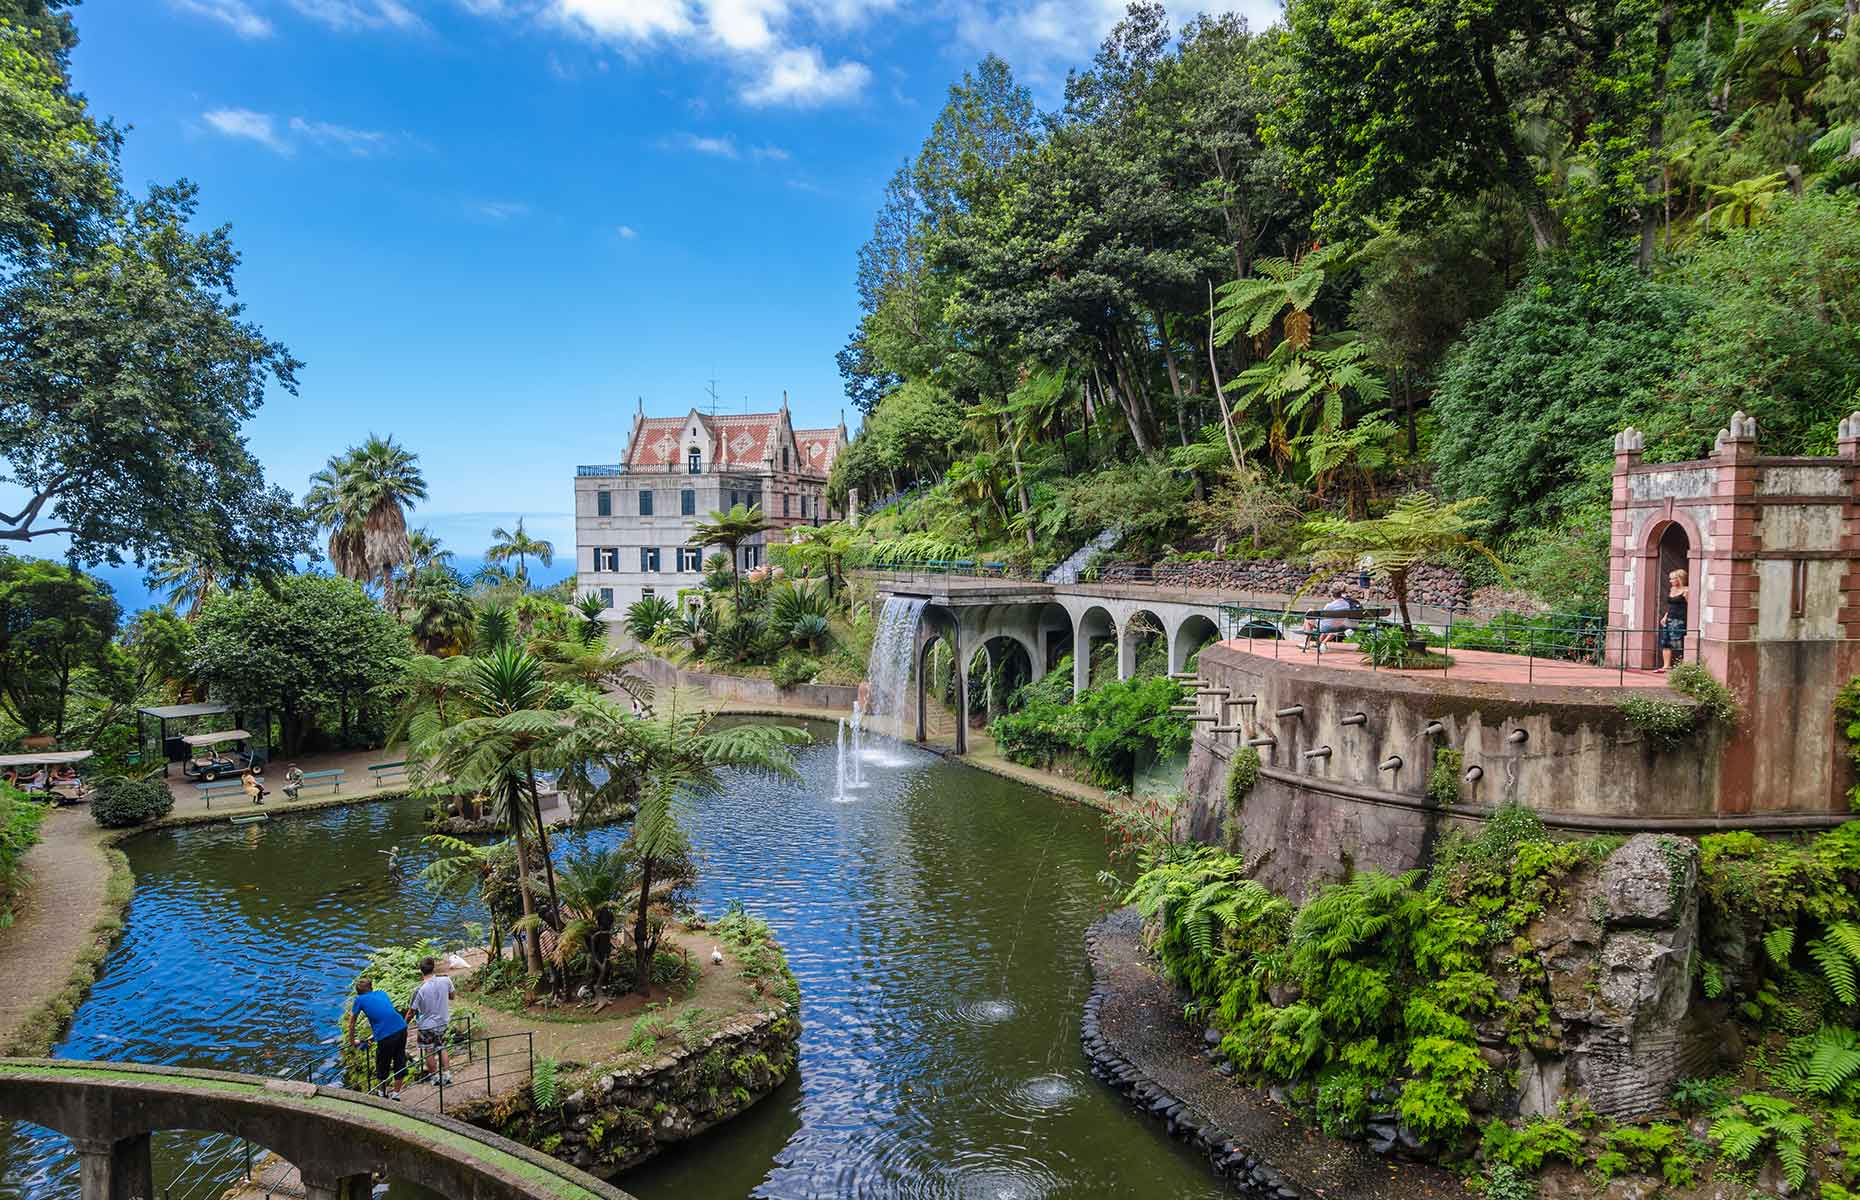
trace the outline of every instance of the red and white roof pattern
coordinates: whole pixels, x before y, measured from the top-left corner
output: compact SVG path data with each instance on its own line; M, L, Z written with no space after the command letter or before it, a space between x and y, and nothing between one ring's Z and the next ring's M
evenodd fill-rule
M682 465L692 425L698 429L697 447L704 453L704 469L760 471L769 461L779 461L784 422L782 413L706 415L693 412L682 417L641 418L625 462L628 468L635 471L674 470Z
M685 417L645 418L638 423L638 427L625 464L632 469L666 468L677 462L686 424Z
M801 470L809 474L824 476L828 475L843 443L843 433L839 427L822 429L795 430L794 434L801 463Z
M779 441L783 425L780 412L762 414L722 415L706 418L715 430L716 440L712 457L724 469L759 469L769 460L779 458Z

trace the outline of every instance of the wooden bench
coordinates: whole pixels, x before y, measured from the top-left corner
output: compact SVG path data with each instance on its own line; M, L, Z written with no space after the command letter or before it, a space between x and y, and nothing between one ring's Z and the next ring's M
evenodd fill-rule
M339 793L345 772L342 768L303 773L297 785L297 790L299 794L308 788L326 786L331 788L333 792Z
M198 794L206 800L206 807L210 809L213 796L217 794L234 793L243 793L243 782L237 778L195 783Z
M369 769L374 773L374 787L380 788L389 775L396 775L400 781L405 781L407 774L407 763L403 761L373 764Z

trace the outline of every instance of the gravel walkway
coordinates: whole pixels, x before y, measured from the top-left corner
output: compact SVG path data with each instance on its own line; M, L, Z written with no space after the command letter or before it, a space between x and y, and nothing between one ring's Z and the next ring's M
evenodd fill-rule
M1209 1151L1217 1159L1231 1162L1224 1173L1255 1176L1233 1180L1242 1190L1258 1194L1361 1200L1467 1200L1468 1195L1453 1175L1432 1166L1395 1162L1371 1152L1363 1143L1333 1138L1306 1124L1263 1094L1218 1074L1206 1057L1204 1036L1181 1021L1182 1001L1173 986L1155 971L1140 938L1140 922L1135 909L1125 908L1102 920L1090 934L1094 979L1093 1008L1098 1036L1128 1067L1118 1085L1181 1133L1194 1126L1223 1135ZM1087 1041L1091 1036L1091 1016L1087 1017ZM1261 1174L1272 1182L1260 1187ZM1243 1171L1241 1157L1252 1163Z
M64 990L76 962L92 942L92 930L104 912L109 865L101 845L108 834L92 821L87 805L53 810L41 826L41 840L25 857L24 902L12 926L0 932L0 1047L12 1045L23 1022Z

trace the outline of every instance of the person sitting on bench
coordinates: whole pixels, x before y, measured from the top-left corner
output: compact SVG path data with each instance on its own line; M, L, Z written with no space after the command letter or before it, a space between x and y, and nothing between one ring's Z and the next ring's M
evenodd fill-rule
M1314 643L1341 642L1346 638L1350 628L1349 619L1342 617L1307 618L1306 625L1307 640L1302 650ZM1334 598L1324 606L1323 612L1347 612L1355 610L1357 606L1343 587L1339 586L1334 592Z
M286 769L282 791L287 801L293 801L297 799L303 783L303 773L296 763L292 763Z

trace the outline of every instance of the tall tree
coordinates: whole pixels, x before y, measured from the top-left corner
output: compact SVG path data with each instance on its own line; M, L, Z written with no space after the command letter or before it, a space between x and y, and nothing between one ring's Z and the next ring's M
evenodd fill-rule
M49 561L0 555L0 709L32 735L63 736L74 676L83 668L102 664L117 630L122 611L107 588L74 568Z
M770 527L759 506L747 507L739 503L726 512L714 512L696 522L693 529L693 539L698 545L724 548L730 556L736 606L741 610L741 566L739 550L742 544L763 533Z
M304 503L318 526L329 530L329 557L339 573L364 585L380 584L390 609L397 607L394 585L397 570L410 561L412 553L406 518L409 507L428 496L417 456L389 437L370 434L365 442L329 459L325 468L315 473Z
M517 563L516 579L528 585L527 560L534 556L545 568L553 564L554 546L550 541L529 537L524 528L523 518L519 518L513 530L497 527L493 531L493 544L486 554L487 562L506 564L514 558Z

